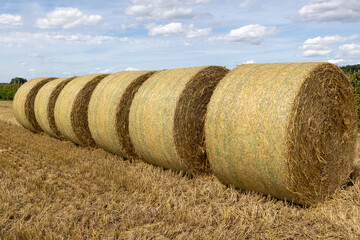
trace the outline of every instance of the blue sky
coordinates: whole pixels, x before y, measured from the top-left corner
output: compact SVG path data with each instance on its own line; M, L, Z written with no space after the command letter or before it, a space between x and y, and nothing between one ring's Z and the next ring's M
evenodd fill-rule
M270 0L133 0L118 1L72 0L39 1L23 0L2 0L0 7L0 82L9 82L11 78L18 76L30 79L37 77L63 77L96 73L109 73L127 70L152 70L207 65L220 65L233 69L237 64L252 63L327 61L340 65L355 64L360 63L360 0Z

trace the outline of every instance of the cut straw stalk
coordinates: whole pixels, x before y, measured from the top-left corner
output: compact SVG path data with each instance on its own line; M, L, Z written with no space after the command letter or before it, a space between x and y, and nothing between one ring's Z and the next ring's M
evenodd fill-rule
M355 152L357 121L356 108L352 86L346 76L337 66L327 63L282 63L280 64L261 64L241 65L229 73L218 85L211 99L208 109L205 126L206 146L208 156L211 167L218 178L225 183L244 189L252 190L302 204L309 205L322 201L346 181L351 171Z
M49 82L44 85L39 91L35 99L34 110L35 108L35 116L38 123L42 130L48 134L54 137L60 138L61 135L55 124L54 111L56 101L61 91L71 80L76 77L70 77L68 78L60 78Z
M59 95L55 105L54 113L55 123L60 133L66 138L80 145L87 146L94 146L95 144L94 140L92 139L88 124L88 107L92 92L101 80L107 76L107 74L95 74L91 75L87 75L75 78L65 86Z
M198 67L166 70L154 74L141 86L135 96L130 109L129 124L130 137L134 146L136 152L141 158L150 163L167 168L193 173L204 171L208 171L208 166L204 149L204 121L207 104L215 87L228 71L226 68L215 66Z
M35 116L34 107L34 102L37 94L40 89L47 83L56 78L37 78L29 81L22 85L17 91L14 97L13 102L13 109L14 115L18 122L25 128L34 132L41 132L42 130L37 121Z
M155 72L152 71L125 71L123 72L115 73L108 76L101 81L95 89L90 100L88 114L89 128L92 136L96 144L106 150L129 159L138 158L135 152L129 136L129 114L130 108L134 95L143 83L145 81Z

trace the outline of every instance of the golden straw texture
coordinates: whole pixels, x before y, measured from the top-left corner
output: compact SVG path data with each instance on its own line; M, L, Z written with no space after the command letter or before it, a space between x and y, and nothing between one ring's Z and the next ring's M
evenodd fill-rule
M60 93L55 104L54 115L56 125L61 134L66 138L80 145L87 146L93 146L95 143L91 136L91 134L88 125L88 105L93 91L97 85L103 78L107 76L106 74L93 74L91 75L87 75L75 78L66 85Z
M216 66L204 66L199 67L166 70L153 74L140 88L134 98L130 109L129 124L130 137L137 153L141 158L150 163L167 168L187 172L194 173L208 170L208 166L204 148L204 127L205 115L207 104L216 85L224 76L229 71L225 68Z
M37 94L40 89L47 83L56 78L37 78L29 81L24 84L19 88L14 97L13 103L13 107L14 115L18 122L25 128L32 131L37 132L43 131L42 130L36 120L34 110L34 102Z
M106 150L127 158L137 158L129 135L129 114L131 103L135 94L139 88L154 72L146 71L125 71L123 72L115 73L108 76L101 81L95 89L90 100L88 114L89 127L92 136L96 144Z
M35 116L38 123L42 130L48 134L54 137L60 137L60 133L56 126L54 116L54 109L56 101L61 91L65 86L68 83L76 77L70 77L68 78L60 78L49 82L42 87L39 91L35 99L34 109L35 111Z
M351 172L355 151L357 124L357 116L352 86L346 76L337 66L327 63L281 63L277 64L257 64L241 65L229 73L218 85L209 103L205 126L206 146L209 161L212 169L218 178L225 183L244 189L252 190L305 205L312 205L324 200L345 182Z

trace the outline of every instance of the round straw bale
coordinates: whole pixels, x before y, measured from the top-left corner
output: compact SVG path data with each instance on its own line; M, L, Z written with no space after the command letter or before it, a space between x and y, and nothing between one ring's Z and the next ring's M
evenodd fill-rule
M49 82L42 87L39 91L35 99L34 110L35 108L35 116L38 123L42 130L52 136L57 138L61 137L61 135L55 124L54 111L55 104L58 97L61 91L71 80L76 77L70 77L68 78L60 78Z
M91 97L89 105L88 114L89 127L91 134L97 145L111 152L127 158L138 158L135 153L129 134L129 113L131 104L134 96L140 87L154 72L146 71L125 71L123 72L115 73L108 76L101 81L95 89Z
M322 201L329 196L341 185L345 183L352 169L355 151L357 124L356 108L352 86L346 76L337 66L327 63L281 63L277 64L259 64L241 65L229 73L218 85L209 103L205 126L206 148L210 165L217 177L225 183L233 185L242 189L252 190L305 205L312 205Z
M80 145L87 146L95 146L95 143L91 135L88 124L88 107L92 92L101 80L109 74L93 74L91 75L87 75L75 78L67 84L60 93L55 104L54 113L55 123L60 133L66 138Z
M56 78L37 78L29 81L24 84L19 88L14 97L13 102L13 109L14 115L18 122L25 128L32 131L37 132L41 132L42 130L35 118L34 107L34 102L37 94L40 89L47 83Z
M137 153L141 158L150 163L167 168L192 173L207 171L208 169L204 147L204 124L206 109L212 93L216 85L225 75L229 71L225 68L216 66L205 66L199 67L166 70L153 74L140 88L134 98L130 109L129 124L130 137Z

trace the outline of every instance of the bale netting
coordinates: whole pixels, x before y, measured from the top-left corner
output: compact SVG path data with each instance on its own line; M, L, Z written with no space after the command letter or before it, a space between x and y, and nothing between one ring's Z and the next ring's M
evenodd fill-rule
M209 103L205 126L206 148L210 165L216 176L225 183L247 190L252 190L304 205L313 205L331 196L338 187L345 183L351 171L354 159L357 127L357 113L352 86L346 76L337 66L327 63L281 63L277 64L256 64L242 65L234 69L219 83Z
M42 130L48 134L54 137L60 138L61 135L55 124L54 111L56 101L61 91L71 80L76 77L69 77L67 78L60 78L49 82L42 87L39 91L35 99L34 110L35 108L35 116L38 123Z
M63 88L58 97L55 104L54 113L55 123L61 135L77 144L85 146L95 146L95 143L91 135L88 124L88 107L92 92L102 79L106 77L109 74L94 74L78 77L71 81Z
M96 144L106 150L130 159L137 158L135 151L130 139L129 132L129 112L132 101L135 94L141 86L155 71L125 71L123 72L115 73L108 76L101 81L95 89L90 100L88 112L88 119L90 132Z
M22 85L17 91L14 97L13 102L13 109L14 115L18 122L25 128L34 132L41 132L42 130L37 121L35 116L34 107L34 102L37 94L40 89L47 83L56 78L37 78L29 81Z
M143 84L135 95L130 109L129 122L129 133L136 152L142 159L149 163L167 168L190 173L197 173L209 170L204 149L204 123L207 106L213 91L217 84L226 74L229 70L223 67L215 66L204 66L198 67L164 70L153 75Z

